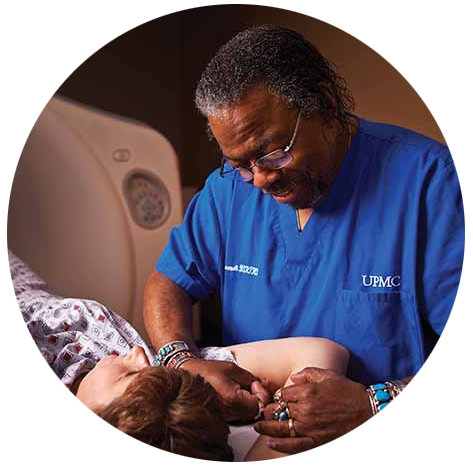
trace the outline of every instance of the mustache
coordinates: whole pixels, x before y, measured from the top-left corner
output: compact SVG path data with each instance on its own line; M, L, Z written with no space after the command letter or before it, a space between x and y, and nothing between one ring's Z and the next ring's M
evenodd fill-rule
M329 191L329 185L319 177L315 176L309 172L295 171L295 170L273 183L270 187L262 190L266 194L279 196L290 192L296 188L301 183L305 183L311 192L310 197L303 206L299 207L304 208L315 207L319 202Z
M289 168L285 168L281 170L281 177L277 180L270 186L262 190L265 194L274 195L282 194L291 191L301 182L307 180L309 175L304 172L294 169Z
M268 188L263 190L264 194L275 195L285 193L291 191L296 187L297 183L296 181L290 179L286 179L284 180L279 180L274 183Z

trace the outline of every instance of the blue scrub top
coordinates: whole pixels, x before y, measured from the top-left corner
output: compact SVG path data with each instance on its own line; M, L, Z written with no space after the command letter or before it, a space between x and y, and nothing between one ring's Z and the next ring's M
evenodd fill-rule
M202 191L195 196L187 210L183 224L171 232L168 244L156 267L195 298L204 299L216 291L220 292L223 318L223 340L225 345L291 336L312 336L329 338L345 346L351 353L348 376L365 384L413 375L419 370L429 353L428 336L441 334L451 310L460 278L464 245L464 221L460 188L452 158L445 145L406 129L360 119L359 129L344 160L340 171L327 197L311 216L302 233L298 232L295 210L234 177L221 179L216 171L210 175Z

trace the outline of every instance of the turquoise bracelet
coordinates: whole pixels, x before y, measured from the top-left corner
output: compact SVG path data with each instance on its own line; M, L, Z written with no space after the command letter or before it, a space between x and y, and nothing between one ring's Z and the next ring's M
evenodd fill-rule
M370 386L367 388L367 392L370 399L371 406L373 414L374 415L386 407L393 398L389 391L387 385L382 383L378 383Z
M369 386L366 390L371 404L373 415L377 414L380 410L384 409L404 388L407 385L401 381L396 380L394 381L388 381L384 383L380 383Z
M159 349L156 357L154 363L155 366L166 365L167 361L175 354L182 351L188 351L190 350L187 344L183 341L174 341L166 344Z

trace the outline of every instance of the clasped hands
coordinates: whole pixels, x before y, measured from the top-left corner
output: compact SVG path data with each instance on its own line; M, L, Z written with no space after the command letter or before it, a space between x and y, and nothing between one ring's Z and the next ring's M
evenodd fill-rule
M183 367L192 373L198 373L212 385L221 398L225 420L230 423L253 420L259 411L260 401L264 406L264 420L258 421L254 428L259 434L268 436L267 444L271 449L290 454L298 453L324 444L348 432L362 424L372 416L370 404L363 385L338 374L334 371L315 368L306 368L290 377L294 385L285 386L280 392L282 400L287 404L292 421L287 420L279 421L273 420L273 413L277 406L261 381L252 374L230 362L203 360L190 360Z
M357 427L369 419L372 415L370 404L363 385L342 376L333 371L316 368L307 368L291 376L293 384L280 389L280 397L289 410L291 420L274 421L273 413L278 407L278 403L271 403L266 406L264 412L264 421L257 422L254 429L260 434L269 437L267 444L271 449L290 454L298 453L322 445L339 437Z

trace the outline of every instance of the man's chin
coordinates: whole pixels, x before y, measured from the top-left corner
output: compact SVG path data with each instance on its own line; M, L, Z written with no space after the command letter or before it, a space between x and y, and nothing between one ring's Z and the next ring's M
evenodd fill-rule
M274 200L281 204L285 204L290 206L295 209L304 209L315 208L320 202L324 198L325 194L314 185L302 182L303 183L294 184L294 187L288 191L283 193L271 194Z
M287 204L293 206L294 203L297 203L296 192L295 194L296 189L286 193L280 194L272 194L273 199L279 203L283 204Z
M305 190L301 190L301 186L298 186L288 192L284 193L276 194L271 194L274 200L281 204L285 204L290 206L296 209L303 209L308 206L308 199L307 195L303 197Z
M325 197L325 193L319 193L314 196L309 196L301 197L297 199L293 202L288 204L295 209L301 210L306 209L315 209L322 201Z

